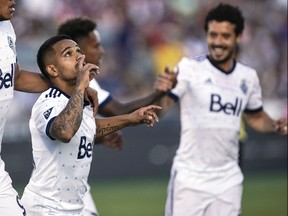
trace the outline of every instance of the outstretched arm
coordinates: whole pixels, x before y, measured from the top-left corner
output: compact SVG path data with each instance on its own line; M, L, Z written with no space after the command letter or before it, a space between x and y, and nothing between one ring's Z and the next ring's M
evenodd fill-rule
M250 114L245 114L244 117L245 121L254 129L260 132L277 132L282 135L287 135L287 119L285 119L273 120L265 111L261 111L256 113Z
M100 110L99 111L101 115L108 116L121 115L126 114L132 112L141 107L151 105L149 104L154 104L160 100L174 87L174 83L170 79L170 77L166 74L159 74L154 84L154 88L153 92L145 97L126 103L120 103L120 102L113 99Z
M116 116L108 118L96 118L96 123L97 127L96 132L96 137L102 137L119 130L125 127L132 126L140 125L141 124L145 124L149 127L153 127L154 123L159 121L157 116L154 110L158 110L162 108L160 107L155 105L151 105L149 106L140 108L132 113L124 115Z
M51 85L50 81L40 73L32 72L24 70L20 70L19 65L20 64L16 64L15 74L14 83L14 89L18 91L28 92L33 93L40 93L48 89Z

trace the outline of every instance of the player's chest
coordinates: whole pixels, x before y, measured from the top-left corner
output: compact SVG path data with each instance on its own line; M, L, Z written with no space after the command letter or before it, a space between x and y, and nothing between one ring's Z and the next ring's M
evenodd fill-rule
M198 107L209 112L222 112L233 115L238 115L246 104L252 87L250 81L240 77L236 77L224 75L220 74L220 77L212 73L207 73L190 80L188 90L184 99L191 101L195 105L196 103Z
M16 55L15 40L13 36L7 33L0 32L0 65L10 64L12 60L15 64L16 60Z
M5 90L6 88L6 90L13 87L13 83L15 71L16 63L16 59L15 44L13 38L8 35L4 33L0 33L0 89Z

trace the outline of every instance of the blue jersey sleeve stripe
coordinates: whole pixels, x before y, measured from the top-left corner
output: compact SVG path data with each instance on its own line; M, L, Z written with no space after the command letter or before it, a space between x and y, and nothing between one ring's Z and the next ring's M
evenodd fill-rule
M46 127L46 134L51 140L55 140L50 134L49 132L51 125L55 119L56 117L56 116L52 118L51 118L48 123Z
M170 97L176 102L178 102L179 99L177 95L176 95L171 92L169 92L168 95Z
M107 104L113 99L111 95L109 95L99 106L99 110L103 109L103 107Z
M256 109L250 110L252 109L245 109L244 112L248 114L256 113L262 111L263 109L262 105L261 107L260 107Z

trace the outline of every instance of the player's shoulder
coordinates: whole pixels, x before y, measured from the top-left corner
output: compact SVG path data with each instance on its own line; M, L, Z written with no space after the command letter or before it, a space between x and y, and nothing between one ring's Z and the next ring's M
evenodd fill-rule
M190 57L183 57L179 63L178 66L180 72L190 76L193 74L195 75L196 74L201 73L201 71L205 70L207 59L207 55L200 55L202 56Z
M57 99L57 101L64 100L69 100L69 95L65 94L64 92L57 88L53 87L51 87L42 93L39 97L37 101L37 103L42 103L46 101L49 101L50 104L52 100L53 101Z
M207 59L207 55L198 55L200 56L190 57L186 57L188 56L183 57L180 61L180 64L200 64L206 61Z
M6 20L8 21L1 21L0 24L1 32L9 33L13 33L14 35L14 29L12 23L11 24L10 20Z
M97 91L103 90L100 85L96 79L92 79L89 84L89 87Z
M239 72L247 77L251 76L252 77L257 76L257 73L255 69L248 65L242 62L238 61L236 61L237 67L237 69Z

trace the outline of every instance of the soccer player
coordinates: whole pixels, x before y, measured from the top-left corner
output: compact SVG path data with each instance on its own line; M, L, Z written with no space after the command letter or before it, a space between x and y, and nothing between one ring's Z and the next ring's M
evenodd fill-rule
M10 21L15 11L15 2L12 0L0 0L0 153L4 129L13 97L14 89L19 91L39 93L48 89L51 84L49 80L39 73L35 73L19 69L16 54L16 48L15 44L16 40L14 29ZM5 165L0 156L0 216L15 216L24 215L25 211L21 204L17 193L13 188L11 179L9 175L5 170ZM97 96L95 93L91 92L90 97L92 103L96 102ZM94 110L96 113L96 106L94 106Z
M88 88L92 73L99 68L95 65L85 62L85 56L81 52L76 42L66 35L57 35L45 41L40 48L37 55L37 63L42 73L49 78L53 86L41 94L32 109L32 113L29 125L32 139L33 157L35 166L32 175L28 184L25 188L22 199L28 215L39 215L43 216L48 215L84 215L84 207L83 198L86 193L86 187L92 159L93 144L96 136L104 136L128 126L133 126L145 123L148 127L152 127L154 123L158 121L158 118L154 111L162 108L154 105L143 107L129 114L106 118L94 118L92 109L84 99L84 91Z
M42 92L48 88L48 82L40 73L32 73L25 71L19 71L19 66L17 62L15 42L16 42L16 36L12 25L10 21L15 10L15 2L10 0L0 0L0 153L1 151L1 146L5 125L7 120L8 114L13 97L14 89L27 92ZM9 175L5 170L5 165L0 156L0 216L16 216L25 215L25 211L18 197L17 193L13 188L11 179Z
M287 135L287 119L273 120L263 109L263 104L258 76L255 70L235 60L234 55L236 47L240 40L244 27L244 21L241 11L236 7L226 4L220 4L207 13L205 22L206 39L210 54L191 59L184 57L175 68L177 72L177 83L170 95L164 98L161 104L164 110L179 100L180 105L181 121L181 133L180 144L173 161L164 216L237 216L241 214L241 204L243 175L238 164L238 138L242 113L246 122L253 128L260 132L277 132L282 135ZM172 69L169 74L174 75Z
M92 20L86 17L77 17L68 20L60 25L58 29L58 34L65 34L71 37L75 41L76 41L85 57L86 62L98 65L100 68L101 59L105 51L101 45L101 40L99 32L96 29L96 23ZM128 103L122 103L113 98L109 92L101 88L96 79L94 79L90 82L90 86L98 91L98 97L99 105L98 114L106 117L129 113L137 109L137 108L151 104L157 101L172 89L173 83L166 77L157 77L155 84L155 88L153 92L145 97ZM89 184L87 194L85 198L85 213L87 216L98 215L90 190ZM117 134L114 133L104 137L101 142L108 146L120 149L122 146L121 137Z

